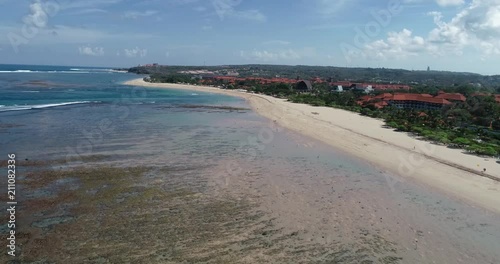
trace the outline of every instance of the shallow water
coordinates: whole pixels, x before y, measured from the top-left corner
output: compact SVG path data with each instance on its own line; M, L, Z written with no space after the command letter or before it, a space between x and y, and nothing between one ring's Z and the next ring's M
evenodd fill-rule
M12 106L85 101L96 102L37 109L0 112L0 156L15 152L19 161L64 160L70 164L53 163L48 166L57 169L85 164L92 167L107 165L126 167L140 166L177 168L171 179L158 179L158 175L150 175L151 181L144 181L144 185L166 181L191 188L201 193L213 193L217 196L229 195L235 199L250 199L271 223L276 234L293 234L295 241L285 245L285 250L278 255L292 248L302 258L317 262L331 260L328 252L310 257L314 249L344 247L368 261L379 262L380 255L403 259L388 263L500 263L500 217L456 200L419 184L401 180L398 176L387 173L370 164L330 148L319 142L284 129L250 111L208 107L221 105L245 108L250 107L241 99L218 95L171 90L147 89L120 85L122 81L137 77L132 75L113 73L70 74L44 73L2 73L0 82L10 83L1 91L9 97L2 97L0 104ZM25 198L47 197L58 188L41 188ZM36 222L35 227L63 223L55 217ZM42 81L44 87L34 87L25 84L33 80L39 86ZM59 184L78 185L73 178ZM26 91L40 91L37 93L22 93ZM62 217L68 221L74 218ZM202 106L194 108L186 105Z

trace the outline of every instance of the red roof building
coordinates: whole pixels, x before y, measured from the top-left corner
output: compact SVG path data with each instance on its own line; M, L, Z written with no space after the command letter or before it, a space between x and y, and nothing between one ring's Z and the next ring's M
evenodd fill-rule
M381 109L389 105L386 101L382 101L380 102L374 103L374 106L379 109Z
M446 105L452 104L451 102L445 99L439 98L434 98L424 94L395 94L385 93L374 97L368 96L364 96L359 98L357 102L358 105L365 106L373 105L375 107L380 109L389 106L393 106L398 108L409 109L420 109L424 110L439 109ZM500 95L498 96L499 100L500 100Z
M446 105L452 104L451 102L445 99L441 98L431 98L423 96L420 94L395 94L392 98L388 100L389 105L393 106L397 108L402 108L406 109L410 108L413 109L428 109L426 110L435 109L439 109Z
M380 99L384 100L385 99L392 98L393 96L392 94L388 93L384 93L379 95L378 95L373 98L376 99Z
M445 99L449 101L458 102L464 102L466 101L466 97L463 95L459 93L440 93L434 98Z

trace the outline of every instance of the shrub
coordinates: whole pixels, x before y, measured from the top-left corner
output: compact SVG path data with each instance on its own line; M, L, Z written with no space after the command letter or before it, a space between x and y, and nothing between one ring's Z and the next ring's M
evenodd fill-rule
M412 131L418 133L418 134L422 134L422 133L424 130L424 128L416 126L415 126L411 128Z
M469 139L460 137L456 138L452 141L452 142L457 145L463 147L463 146L467 146L471 144L472 143Z
M399 125L394 121L390 121L392 122L387 123L387 126L394 128L398 128Z

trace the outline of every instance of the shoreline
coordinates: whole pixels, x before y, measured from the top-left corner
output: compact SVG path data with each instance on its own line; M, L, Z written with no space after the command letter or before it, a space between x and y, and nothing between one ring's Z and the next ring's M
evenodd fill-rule
M256 113L273 121L283 127L328 144L334 148L345 152L355 157L360 158L395 175L397 179L387 176L387 184L393 189L400 182L411 180L439 190L494 212L500 213L500 166L495 158L487 158L469 155L458 149L453 149L417 139L405 133L397 132L383 127L384 121L375 119L344 110L326 107L317 107L289 102L269 96L203 86L161 83L148 83L139 78L125 82L124 85L184 90L213 93L239 97L245 99ZM486 167L486 173L481 172Z

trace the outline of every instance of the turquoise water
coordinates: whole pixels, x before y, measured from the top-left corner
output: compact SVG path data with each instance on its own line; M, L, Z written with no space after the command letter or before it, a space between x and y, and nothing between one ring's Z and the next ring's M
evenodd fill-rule
M133 74L114 72L110 69L74 67L44 66L0 65L0 111L10 111L36 109L74 104L133 103L140 104L140 103L164 105L168 104L172 105L179 104L208 104L215 105L222 101L235 103L241 100L226 96L201 94L183 91L146 89L121 85L125 81L140 77Z
M2 151L16 151L28 158L35 158L40 153L64 156L71 154L85 155L94 153L99 148L108 148L116 140L124 140L138 134L149 134L156 131L171 135L170 130L176 132L180 127L187 131L192 127L210 127L219 121L238 113L231 111L219 111L215 109L205 109L204 106L243 106L244 100L228 96L206 93L197 93L180 90L154 89L122 85L123 82L141 77L133 74L114 72L109 69L101 69L74 67L30 66L0 65L0 132L3 136L0 140ZM97 144L88 138L97 135L103 139ZM139 144L141 137L133 141ZM191 108L187 106L200 106L200 108ZM88 144L93 145L90 151Z

